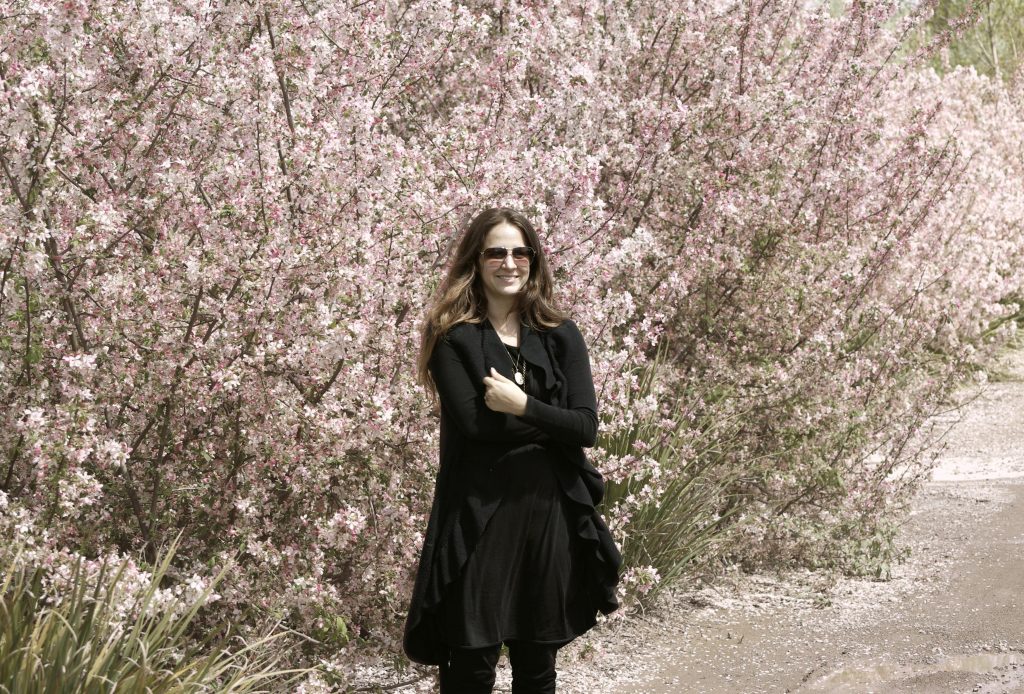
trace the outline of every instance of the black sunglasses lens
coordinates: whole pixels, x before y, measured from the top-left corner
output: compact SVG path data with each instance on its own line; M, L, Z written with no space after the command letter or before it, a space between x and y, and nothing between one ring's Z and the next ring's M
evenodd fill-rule
M499 247L492 247L484 250L483 254L485 259L490 260L503 260L506 255L506 249Z
M532 248L528 247L517 247L512 250L513 257L517 259L532 259L534 252Z

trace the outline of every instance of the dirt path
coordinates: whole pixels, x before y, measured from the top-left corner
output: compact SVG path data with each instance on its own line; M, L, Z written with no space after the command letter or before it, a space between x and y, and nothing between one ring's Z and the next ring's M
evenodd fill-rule
M821 575L806 573L778 579L761 576L736 577L730 585L687 595L658 614L597 631L588 643L570 646L560 666L560 692L567 694L624 694L800 692L1024 692L1024 353L1016 352L1001 364L1002 375L962 412L931 481L921 491L901 532L901 542L911 548L911 559L895 568L892 580L884 582L844 579L830 586Z

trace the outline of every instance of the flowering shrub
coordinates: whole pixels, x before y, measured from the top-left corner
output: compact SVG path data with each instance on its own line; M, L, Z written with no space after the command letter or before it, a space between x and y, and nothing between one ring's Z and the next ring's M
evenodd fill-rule
M571 309L590 345L606 441L657 415L676 432L680 459L724 449L722 479L738 478L724 514L737 519L733 553L746 560L828 561L869 536L928 469L916 434L968 361L1012 330L1020 281L1020 93L963 72L941 79L893 56L919 15L894 23L897 2L862 1L841 18L784 3L523 3L287 2L216 4L186 0L35 2L0 5L6 43L0 53L0 393L0 479L5 515L44 530L54 547L92 557L141 549L150 562L159 543L182 531L178 562L191 573L240 549L239 564L221 587L221 609L241 625L280 615L352 660L360 654L395 650L433 484L438 422L412 372L420 319L460 225L487 203L515 205L537 222L552 264L562 304ZM654 504L677 470L654 461L640 440L631 454L593 453L613 483L651 479L641 499ZM636 374L664 343L669 355L653 397L632 399ZM628 535L631 504L606 509L615 528Z

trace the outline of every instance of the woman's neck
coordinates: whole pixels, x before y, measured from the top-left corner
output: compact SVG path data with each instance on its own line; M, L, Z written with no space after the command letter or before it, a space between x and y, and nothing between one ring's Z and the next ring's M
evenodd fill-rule
M487 315L489 320L499 334L499 336L503 336L517 339L519 331L518 328L520 320L518 311L512 310L511 302L504 305L496 305L492 301L488 307Z

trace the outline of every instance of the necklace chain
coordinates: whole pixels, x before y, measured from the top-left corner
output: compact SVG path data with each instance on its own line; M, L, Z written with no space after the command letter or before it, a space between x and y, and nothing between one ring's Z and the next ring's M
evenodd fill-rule
M523 369L520 372L520 366L521 354L516 346L517 351L517 355L515 359L513 359L508 345L501 339L502 344L505 349L506 354L512 363L514 371L514 380L519 386L525 390L526 372L525 364ZM498 333L497 328L492 321L492 326L500 338L500 333Z
M521 356L517 349L517 355L514 360L509 350L509 346L502 342L503 345L508 356L514 367L514 381L522 388L525 384L526 371L525 367L521 372L519 367Z

